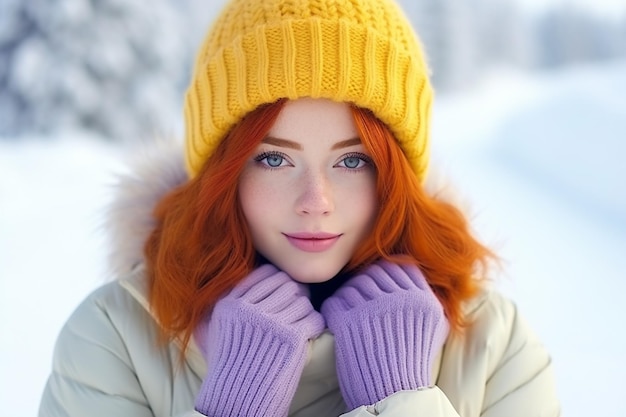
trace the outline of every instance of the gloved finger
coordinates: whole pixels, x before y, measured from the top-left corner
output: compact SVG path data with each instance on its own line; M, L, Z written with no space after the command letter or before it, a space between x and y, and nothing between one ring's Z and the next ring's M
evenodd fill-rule
M396 283L396 279L407 282L406 272L399 268L388 268L389 272L380 265L375 263L368 267L361 273L352 278L341 288L335 293L339 296L344 297L352 296L357 300L363 300L365 301L375 299L385 294L394 293L405 289L406 283L400 285Z
M375 299L381 295L380 290L371 277L367 275L362 275L358 277L358 279L349 281L336 291L334 295L329 298L333 300L337 303L336 307L344 310L348 310L364 302Z
M301 320L305 320L307 317L316 312L309 300L303 297L299 297L294 299L293 299L279 311L273 313L274 317L281 322L291 325Z
M414 265L393 263L385 260L381 260L372 265L371 272L372 276L375 276L381 287L385 292L391 292L398 289L409 290L416 286L413 275L419 276L422 272Z
M293 317L298 319L293 321L292 326L296 327L299 332L308 339L313 339L318 337L326 328L326 323L324 317L318 312L311 307L307 314L305 312L309 307L294 305L293 307L295 312ZM309 302L305 299L299 299L296 304L304 303L304 301Z
M280 271L272 264L265 264L255 269L233 288L229 294L229 296L237 298L242 297L252 288L257 286L260 283L266 282L267 279ZM262 286L256 289L258 291L264 287Z
M427 281L426 277L422 271L417 265L411 264L400 264L399 266L406 274L406 275L414 285L423 290L431 290L431 288Z
M246 300L250 302L256 301L255 304L264 311L271 314L277 314L284 310L298 298L306 298L301 295L302 291L299 286L303 285L289 279L284 281L278 286L272 288L272 290L266 293L263 298L258 298L254 300L250 298Z
M390 262L385 260L380 260L373 265L378 265L381 269L385 271L388 276L393 278L393 282L400 288L408 290L415 287L425 290L431 290L425 276L419 267L415 264L403 263L402 264ZM374 273L378 273L381 282L391 285L377 269L374 269Z

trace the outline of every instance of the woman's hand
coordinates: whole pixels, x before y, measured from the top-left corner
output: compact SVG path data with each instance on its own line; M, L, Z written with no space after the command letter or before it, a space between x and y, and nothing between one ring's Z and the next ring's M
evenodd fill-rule
M449 330L449 326L442 307L420 270L415 265L399 265L380 260L352 278L323 303L321 311L330 329L335 335L337 368L340 386L346 403L353 409L363 405L371 405L398 391L411 390L433 386L431 367L433 359L443 346Z
M308 298L306 286L295 281L272 265L265 265L256 269L216 304L210 318L201 324L195 334L196 339L206 356L208 371L196 400L196 410L208 416L286 416L307 357L308 341L319 336L325 327L324 319L312 306Z

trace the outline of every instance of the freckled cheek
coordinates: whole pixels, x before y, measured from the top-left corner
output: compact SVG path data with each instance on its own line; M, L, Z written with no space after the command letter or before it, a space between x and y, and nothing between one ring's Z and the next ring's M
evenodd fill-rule
M267 215L276 211L283 203L288 192L278 184L269 183L265 181L260 181L253 178L248 178L241 181L239 194L240 200L245 214L248 219Z
M335 197L337 201L346 205L354 215L357 215L364 220L368 220L373 221L378 210L378 199L376 189L375 180L370 180L366 181L356 181L347 183L335 189Z

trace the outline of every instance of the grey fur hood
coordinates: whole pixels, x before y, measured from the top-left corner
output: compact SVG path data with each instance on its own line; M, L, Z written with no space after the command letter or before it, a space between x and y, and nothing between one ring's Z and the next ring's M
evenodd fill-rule
M113 199L108 209L104 227L108 235L110 249L108 261L110 276L115 279L128 275L133 269L144 261L143 249L144 244L155 225L153 214L154 209L159 200L170 191L189 180L184 166L183 145L180 141L170 140L159 140L149 146L133 151L133 157L129 160L127 172L119 175L115 181Z

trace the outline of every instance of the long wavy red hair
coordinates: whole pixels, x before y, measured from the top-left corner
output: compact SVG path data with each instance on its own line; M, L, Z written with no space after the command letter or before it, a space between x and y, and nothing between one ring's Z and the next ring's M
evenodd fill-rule
M219 298L248 274L254 267L257 258L238 199L238 177L250 155L272 126L283 106L284 99L274 103L262 106L249 114L228 134L197 176L168 194L157 204L154 214L158 224L145 244L150 304L163 330L164 340L179 336L186 347L194 329ZM353 116L362 141L374 161L377 171L377 190L380 207L373 232L358 249L344 271L349 273L380 258L418 264L443 306L453 329L458 330L464 325L461 303L474 296L480 288L482 276L494 254L471 235L467 219L454 205L428 194L412 170L390 131L370 111L354 107Z

